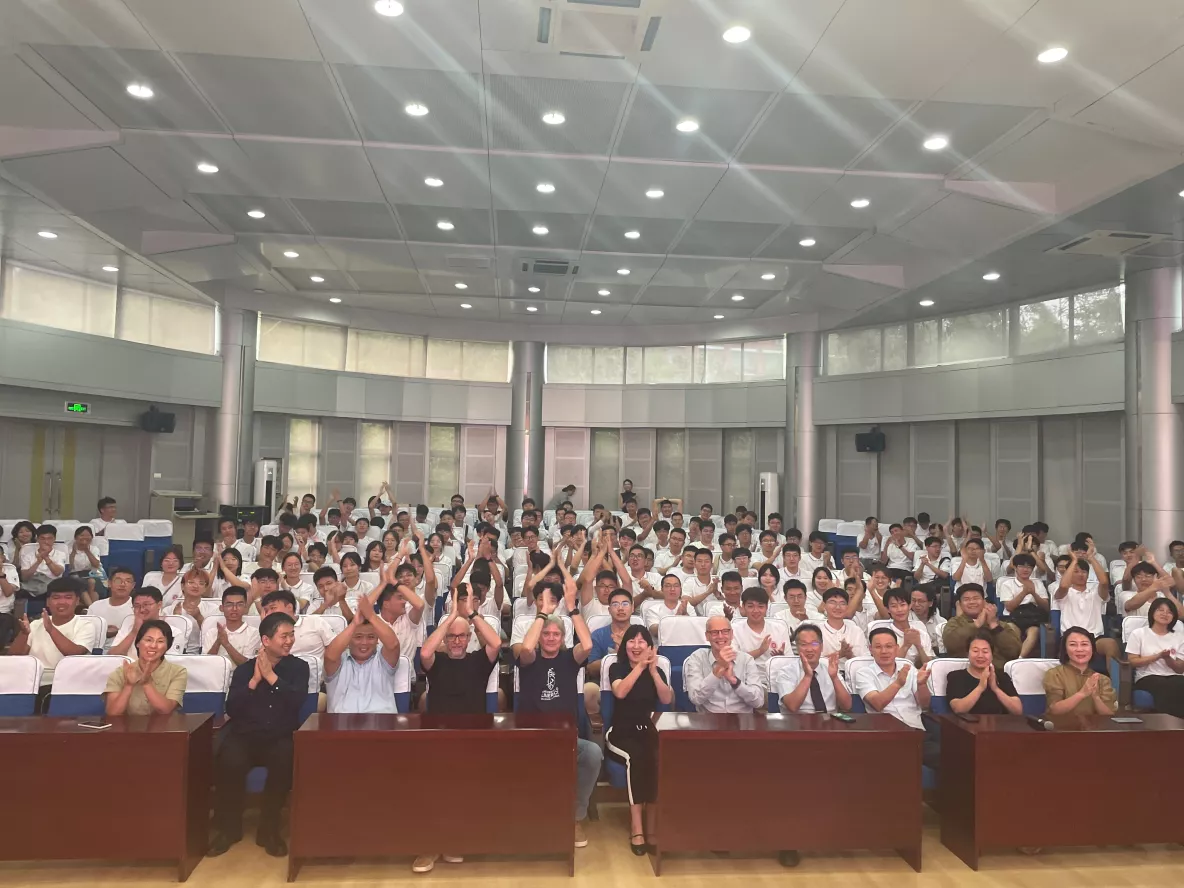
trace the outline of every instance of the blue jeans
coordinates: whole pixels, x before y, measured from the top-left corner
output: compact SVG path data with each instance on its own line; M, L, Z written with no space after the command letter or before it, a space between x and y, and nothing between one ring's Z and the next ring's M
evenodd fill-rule
M589 801L596 784L602 766L603 752L595 742L577 738L577 788L575 808L575 820L580 821L586 818Z

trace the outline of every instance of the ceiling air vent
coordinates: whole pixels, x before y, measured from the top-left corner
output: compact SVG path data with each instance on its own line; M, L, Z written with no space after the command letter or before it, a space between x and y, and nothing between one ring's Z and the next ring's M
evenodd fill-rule
M1161 234L1100 230L1086 234L1046 251L1066 254L1116 257L1165 240L1169 236Z
M564 276L578 273L578 267L566 261L560 260L538 259L536 260L524 260L521 264L521 273L532 274L538 274L554 276Z
M624 59L652 49L657 36L662 14L668 0L553 0L547 6L540 6L535 35L539 49L561 55L611 59Z
M489 257L464 255L450 255L445 257L445 263L446 267L451 269L474 270L486 270L492 268L492 261Z

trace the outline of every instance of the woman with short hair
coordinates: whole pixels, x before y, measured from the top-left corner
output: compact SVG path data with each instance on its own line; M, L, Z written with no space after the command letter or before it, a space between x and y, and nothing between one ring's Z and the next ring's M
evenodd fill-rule
M1055 715L1074 713L1080 715L1113 715L1117 709L1117 698L1108 676L1095 672L1089 665L1096 653L1095 640L1090 631L1078 626L1072 626L1062 634L1061 665L1047 671L1043 678L1048 714Z
M104 691L106 716L170 714L181 706L187 683L187 669L165 660L165 655L174 642L169 624L162 620L145 620L137 632L135 643L137 659L114 670L108 678Z
M997 672L993 664L994 652L994 639L990 633L982 632L971 638L968 649L968 668L949 672L946 681L946 696L951 710L957 714L1022 714L1022 703L1010 677L1005 672Z
M1145 691L1151 694L1155 711L1184 718L1184 636L1175 631L1179 618L1179 613L1175 603L1169 598L1158 598L1151 603L1148 613L1148 626L1134 629L1126 645L1127 659L1135 670L1135 690Z

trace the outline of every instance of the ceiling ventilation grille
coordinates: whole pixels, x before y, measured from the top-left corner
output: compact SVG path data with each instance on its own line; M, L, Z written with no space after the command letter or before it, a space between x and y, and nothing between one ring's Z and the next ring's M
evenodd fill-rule
M579 266L563 260L537 259L535 260L524 260L521 264L521 272L527 274L536 274L554 276L578 275Z
M492 268L492 261L489 257L458 255L450 255L445 258L446 267L452 269L475 270L486 270Z
M1102 230L1095 230L1047 251L1066 254L1110 257L1119 256L1167 239L1167 235L1146 233Z
M562 55L621 60L651 50L657 37L663 11L668 0L553 0L548 5L539 7L536 36L539 49Z

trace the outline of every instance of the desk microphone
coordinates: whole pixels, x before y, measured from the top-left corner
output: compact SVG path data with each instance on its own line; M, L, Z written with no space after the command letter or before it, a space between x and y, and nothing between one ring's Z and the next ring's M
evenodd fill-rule
M1054 723L1048 720L1035 716L1025 716L1026 720L1033 729L1040 731L1053 731L1055 727Z

